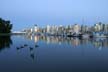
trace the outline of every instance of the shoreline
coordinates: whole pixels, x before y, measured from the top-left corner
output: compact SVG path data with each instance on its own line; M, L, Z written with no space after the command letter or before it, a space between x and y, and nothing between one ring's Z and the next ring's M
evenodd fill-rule
M74 37L79 38L108 38L108 36L91 36L93 37L89 36L85 37L83 35L79 36L69 35L70 36L66 35L68 36L62 36L61 34L61 37L71 37L76 38ZM25 33L0 33L0 36L5 36L18 35L25 35ZM59 37L56 35L47 35L50 36L54 36ZM45 34L44 36L46 36ZM32 36L32 35L31 34L31 36ZM41 35L40 34L40 36L41 36ZM42 36L43 36L43 35L42 34Z

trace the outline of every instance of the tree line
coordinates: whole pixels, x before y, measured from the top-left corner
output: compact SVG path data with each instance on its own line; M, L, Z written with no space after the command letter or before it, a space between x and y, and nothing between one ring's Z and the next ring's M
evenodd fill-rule
M11 30L13 26L9 20L5 20L1 18L0 19L0 33L11 33Z

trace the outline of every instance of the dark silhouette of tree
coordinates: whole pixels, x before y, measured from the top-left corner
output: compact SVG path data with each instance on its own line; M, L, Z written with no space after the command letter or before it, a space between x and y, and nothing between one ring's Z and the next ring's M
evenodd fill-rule
M4 19L0 18L0 33L10 33L12 28L12 23L11 25L10 21L2 20Z

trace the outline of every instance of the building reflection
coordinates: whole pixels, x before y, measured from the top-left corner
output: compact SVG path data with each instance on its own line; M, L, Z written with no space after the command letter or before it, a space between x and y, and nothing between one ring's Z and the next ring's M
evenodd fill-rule
M10 48L11 44L12 46L12 41L10 36L0 36L0 51L4 50L6 48Z
M72 45L76 46L80 45L81 41L77 38L74 38L71 40L72 44Z
M88 40L83 39L85 40L79 38L73 37L75 38L71 37L61 37L47 36L48 37L43 36L45 37L40 37L40 40L42 40L46 42L48 44L54 43L58 44L62 43L60 44L65 43L66 43L70 44L74 46L77 46L83 43L87 43Z
M39 46L38 45L39 43L38 42L42 41L47 43L48 44L61 44L61 45L65 43L66 44L68 44L74 46L75 48L80 45L84 45L83 46L90 44L94 46L94 48L96 48L100 50L102 50L102 48L107 48L108 46L108 39L106 38L85 38L87 39L82 38L70 37L63 37L57 36L59 37L55 36L32 36L28 35L30 36L25 36L26 38L33 41L35 43L31 43L34 45L29 44L25 44L21 46L18 47L22 47L17 49L18 50L19 50L23 48L29 48L29 56L33 61L36 60L37 62L37 50L36 50Z
M93 45L97 48L99 48L108 47L108 39L106 38L97 38L93 40Z
M28 51L29 55L29 56L33 61L37 60L37 50L36 50L39 46L37 44L38 40L39 42L39 37L37 36L28 35L24 35L24 39L25 38L34 42L32 44L34 45L28 44L24 44L20 45L17 47L16 48L18 52L18 53L22 54L21 53L20 51L24 49L29 49L29 53Z
M34 42L37 43L39 39L39 36L34 36Z
M26 35L28 36L23 36L26 38L30 40L33 40L36 44L38 42L40 37L38 36Z
M34 42L38 42L40 40L44 41L48 44L52 44L51 43L55 44L59 44L66 43L70 44L74 46L83 45L81 44L85 45L88 44L92 44L94 47L99 48L108 47L108 38L86 38L86 39L74 37L67 37L53 36L27 36L29 37L25 37L27 38L34 41Z

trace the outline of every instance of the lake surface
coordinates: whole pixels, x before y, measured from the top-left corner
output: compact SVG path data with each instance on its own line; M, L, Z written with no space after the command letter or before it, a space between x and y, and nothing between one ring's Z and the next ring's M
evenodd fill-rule
M0 36L0 72L108 72L108 39L106 38L97 38L89 39L71 38L56 37L50 36L51 37L40 36L34 36L18 35L14 35L12 36Z

